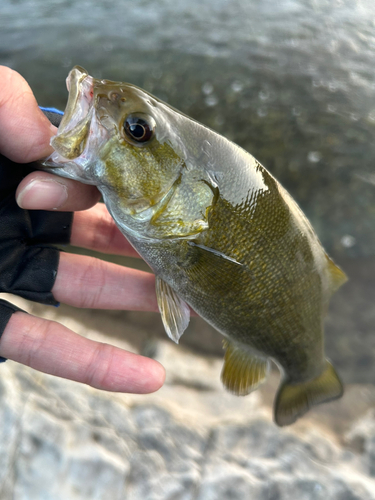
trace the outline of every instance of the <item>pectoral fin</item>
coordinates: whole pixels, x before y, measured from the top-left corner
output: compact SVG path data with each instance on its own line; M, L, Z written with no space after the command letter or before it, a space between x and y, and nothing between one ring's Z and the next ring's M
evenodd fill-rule
M214 258L218 257L220 259L224 259L228 262L230 262L239 266L240 266L244 265L236 260L236 259L232 258L221 252L201 244L198 244L193 241L189 241L188 243L191 247L195 247L196 248L201 250L199 251L208 252L209 255Z
M231 342L225 340L223 344L226 351L225 353L224 364L221 375L221 379L226 389L235 394L241 396L245 396L254 390L262 383L266 380L269 369L269 361L265 358L258 356Z
M156 292L158 304L165 330L170 338L175 342L178 343L180 338L187 327L190 319L190 311L189 307L166 282L157 276L156 277Z
M282 426L289 425L293 423L311 408L316 405L336 399L342 396L343 392L342 384L337 375L335 370L330 362L326 360L326 366L322 373L314 379L300 384L292 384L287 381L283 382L276 397L274 418L277 425Z

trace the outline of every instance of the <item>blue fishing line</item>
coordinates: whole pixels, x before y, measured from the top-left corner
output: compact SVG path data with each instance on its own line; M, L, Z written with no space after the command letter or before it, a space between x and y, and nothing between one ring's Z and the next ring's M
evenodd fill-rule
M65 114L64 113L64 112L52 107L45 107L39 106L39 107L42 111L54 113L61 115Z

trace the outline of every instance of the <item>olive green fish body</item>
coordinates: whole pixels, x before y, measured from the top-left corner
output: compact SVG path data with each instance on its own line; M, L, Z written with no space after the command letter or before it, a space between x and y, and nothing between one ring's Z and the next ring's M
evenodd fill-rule
M311 237L309 224L304 228L307 234L301 238L301 229L279 191L280 185L258 164L259 170L267 181L269 189L263 192L249 195L243 203L234 205L220 196L208 212L208 229L191 239L165 241L151 244L133 241L134 245L160 277L170 284L189 305L225 336L274 358L283 368L290 378L298 380L320 371L324 361L322 316L327 298L323 294L325 276L316 271L316 257L320 258L322 267L328 267L325 254L316 240L318 256L314 255L311 249Z
M270 359L276 362L284 376L276 399L275 420L280 426L292 423L312 406L342 396L342 386L331 364L324 357L323 322L330 296L346 278L327 256L308 221L292 198L254 157L226 139L132 85L95 80L80 68L74 68L68 80L70 94L63 122L52 143L56 151L46 163L55 173L97 185L109 210L120 229L155 272L158 302L167 334L177 343L189 321L189 305L224 336L226 349L222 380L227 389L237 394L246 395L266 379Z

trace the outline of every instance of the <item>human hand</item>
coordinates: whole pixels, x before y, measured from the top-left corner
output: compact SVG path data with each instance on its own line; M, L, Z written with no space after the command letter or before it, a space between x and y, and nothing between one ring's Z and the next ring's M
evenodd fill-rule
M165 376L164 368L156 361L109 345L96 342L82 337L60 324L17 311L11 315L0 338L0 356L22 363L43 372L85 383L100 389L121 392L146 393L155 391L163 384ZM27 262L28 284L32 276L39 283L41 275L49 273L52 289L43 291L44 303L63 302L77 307L158 311L154 288L154 278L152 274L112 264L90 257L58 252L46 244L48 234L42 234L34 248L36 257ZM103 204L98 202L100 195L96 188L40 171L34 171L23 178L16 191L17 204L27 212L17 210L26 216L37 217L38 223L48 221L47 227L55 227L53 217L70 218L69 211L75 212L71 229L70 244L111 254L138 256L117 228ZM1 169L18 167L28 173L27 166L21 167L17 163L28 163L47 156L53 151L48 142L57 131L40 110L28 84L19 74L5 67L0 67L0 80L2 87L0 98L0 153L13 162L11 166L0 165ZM11 226L13 231L18 230L9 216L5 224L0 200L0 227ZM51 257L47 259L45 269L40 264L45 261L38 254L48 251L55 263L55 269L51 269ZM33 294L32 290L24 294L14 292L27 297ZM32 210L45 210L54 212L32 212ZM57 242L58 236L54 235L51 242Z

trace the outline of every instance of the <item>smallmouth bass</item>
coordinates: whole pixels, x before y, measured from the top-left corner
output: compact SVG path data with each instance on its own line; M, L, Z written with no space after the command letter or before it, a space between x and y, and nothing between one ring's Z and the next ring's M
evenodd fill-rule
M274 421L281 426L291 424L313 406L340 397L343 387L331 363L325 358L323 324L330 297L347 278L326 254L310 224L291 196L253 156L223 137L131 84L94 79L82 68L75 66L66 80L69 93L67 106L56 136L50 141L55 151L44 163L53 173L97 186L109 211L121 231L156 274L156 292L163 323L170 338L177 343L189 322L190 306L224 336L225 357L221 376L224 386L235 395L247 395L266 380L271 360L279 366L282 376L274 407Z

